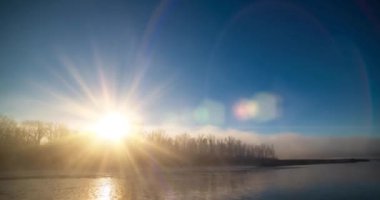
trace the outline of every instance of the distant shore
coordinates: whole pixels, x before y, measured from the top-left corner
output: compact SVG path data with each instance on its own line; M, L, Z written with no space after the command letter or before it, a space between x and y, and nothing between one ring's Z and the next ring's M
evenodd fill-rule
M356 159L353 158L349 159L285 159L271 160L267 160L263 161L258 165L260 166L269 167L284 166L301 165L305 165L324 164L330 164L347 163L366 162L370 161L370 159Z

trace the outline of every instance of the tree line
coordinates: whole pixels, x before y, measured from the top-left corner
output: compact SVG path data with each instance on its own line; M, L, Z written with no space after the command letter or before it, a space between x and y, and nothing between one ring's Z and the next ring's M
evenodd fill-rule
M37 120L27 120L20 123L8 117L4 116L0 116L0 145L39 145L46 142L54 142L64 138L74 133L74 131L70 130L67 126L61 123L57 123L45 122Z
M276 157L273 145L263 144L258 145L245 143L231 136L220 138L216 138L213 134L192 136L189 134L182 134L171 137L168 136L163 132L158 131L147 134L144 139L155 146L162 148L170 152L176 152L176 155L180 155L180 158L186 158L194 163L202 163L206 164L221 163L250 164L265 159L275 159ZM160 151L151 151L156 153Z
M223 138L217 138L213 135L200 135L194 136L185 133L173 136L169 136L163 131L144 132L135 134L134 138L128 138L118 143L117 147L101 141L96 140L91 133L84 133L68 128L65 124L47 122L32 120L20 122L5 116L0 116L0 169L21 168L82 168L84 169L101 167L106 168L126 167L134 165L140 167L157 165L160 166L187 166L216 165L237 164L241 165L248 164L257 164L264 160L276 159L275 151L273 145L263 144L251 144L243 142L230 136Z

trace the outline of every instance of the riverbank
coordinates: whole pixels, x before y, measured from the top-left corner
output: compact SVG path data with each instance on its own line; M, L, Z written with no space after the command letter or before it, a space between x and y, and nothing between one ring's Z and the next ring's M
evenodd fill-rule
M371 161L368 159L356 159L350 158L352 159L285 159L271 160L267 160L260 162L259 166L269 167L284 166L301 165L305 165L324 164L330 164L347 163L366 162Z

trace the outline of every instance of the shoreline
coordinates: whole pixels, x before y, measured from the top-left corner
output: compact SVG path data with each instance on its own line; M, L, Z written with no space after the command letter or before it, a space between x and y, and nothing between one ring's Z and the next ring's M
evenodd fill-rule
M367 162L371 161L371 159L361 159L351 158L349 159L286 159L270 160L266 160L260 163L259 166L266 167L288 166L301 165L307 165L326 164L333 164L348 163Z

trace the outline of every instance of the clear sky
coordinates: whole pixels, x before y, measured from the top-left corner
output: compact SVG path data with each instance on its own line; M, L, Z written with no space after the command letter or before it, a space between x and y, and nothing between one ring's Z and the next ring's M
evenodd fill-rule
M380 134L380 25L379 4L374 1L240 1L220 0L178 1L174 0L162 1L76 1L63 0L59 1L0 1L0 113L20 120L31 119L72 122L80 120L91 109L98 110L105 106L123 107L141 113L145 125L175 124L186 127L214 125L221 128L258 131L264 133L273 133L281 131L290 131L302 134L341 135L364 134Z

